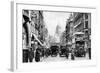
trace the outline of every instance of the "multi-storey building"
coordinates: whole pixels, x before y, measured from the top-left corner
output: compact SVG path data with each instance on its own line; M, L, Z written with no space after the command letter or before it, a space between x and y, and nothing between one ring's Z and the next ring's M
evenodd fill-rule
M67 43L71 43L73 48L74 46L75 48L75 41L79 39L81 39L85 41L85 46L83 47L87 48L90 47L91 43L91 39L89 38L91 35L91 14L89 13L82 13L74 12L74 14L73 12L67 21L66 26L66 35ZM75 34L82 34L83 37L81 38L78 37L80 36L75 36Z
M44 28L43 19L43 11L33 10L23 10L23 24L27 25L26 26L26 28L23 28L26 30L27 27L27 32L24 32L28 35L26 35L28 44L27 46L31 46L32 36L34 35L35 36L33 40L36 41L34 40L38 40L40 43L43 39L43 26ZM26 40L26 39L25 38L25 40Z
M67 21L66 26L66 41L68 45L72 45L72 40L73 36L72 38L73 32L73 20L72 13Z
M91 16L90 18L91 14L89 13L73 13L73 23L74 33L72 34L84 34L82 36L84 37L80 38L79 37L81 36L77 36L73 35L74 37L74 42L79 39L80 39L84 40L85 46L83 47L88 48L89 45L87 44L90 43L89 38L90 34L91 36L90 30L91 32ZM75 40L75 38L76 38L76 39Z

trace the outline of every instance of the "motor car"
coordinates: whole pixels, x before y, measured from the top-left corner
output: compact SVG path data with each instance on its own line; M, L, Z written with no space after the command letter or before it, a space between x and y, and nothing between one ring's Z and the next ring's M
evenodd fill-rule
M60 57L67 57L67 59L69 55L69 51L67 47L65 46L61 46L60 49L59 53Z
M55 45L50 47L51 52L51 56L54 57L56 57L58 55L58 51L59 47Z

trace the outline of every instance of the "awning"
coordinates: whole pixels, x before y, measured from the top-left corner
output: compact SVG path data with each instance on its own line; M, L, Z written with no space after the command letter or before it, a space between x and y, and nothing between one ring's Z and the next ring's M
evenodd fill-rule
M34 33L33 35L34 37L40 45L47 48L48 46L46 44L42 44L42 43L37 37Z
M83 34L82 35L85 33L81 32L75 32L73 35Z
M41 46L44 46L44 44L42 44L40 40L39 40L35 34L33 34L34 38L38 41Z

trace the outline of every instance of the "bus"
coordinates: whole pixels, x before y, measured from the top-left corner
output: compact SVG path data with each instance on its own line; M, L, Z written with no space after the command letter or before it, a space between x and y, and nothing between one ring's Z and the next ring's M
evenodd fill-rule
M82 32L78 32L74 34L75 40L75 44L74 55L77 57L85 57L86 53L85 46L84 48L85 44L84 37L84 33Z

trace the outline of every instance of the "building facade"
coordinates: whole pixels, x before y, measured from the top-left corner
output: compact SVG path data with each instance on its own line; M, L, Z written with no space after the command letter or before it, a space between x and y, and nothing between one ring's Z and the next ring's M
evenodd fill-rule
M86 49L90 47L89 45L91 42L89 38L91 35L91 14L89 13L74 13L73 16L73 21L74 27L73 25L74 30L74 34L78 32L81 34L83 34L83 37L81 38L78 39L82 39L85 43L84 48L86 48ZM78 38L78 37L74 35L73 35L75 39L76 37L75 42Z
M71 14L66 24L66 35L67 43L70 42L72 46L72 48L75 48L75 42L80 39L84 41L85 43L84 47L87 49L88 48L90 48L91 44L91 38L90 40L91 34L91 14L89 13L81 13L75 12ZM79 36L76 36L77 33Z
M70 14L70 16L68 20L67 19L66 28L66 40L67 46L68 44L71 48L72 44L73 34L73 16L72 15L74 14Z
M23 44L24 42L23 46L25 46L25 44L27 48L27 46L30 47L31 47L31 44L38 40L40 43L42 40L42 43L44 39L43 36L43 30L44 26L43 15L43 11L31 10L23 10L23 26L24 24L26 28L23 27L23 35L25 38L23 40ZM26 45L25 43L26 43L28 44ZM26 31L27 29L27 33ZM26 41L26 40L27 40L28 41Z

